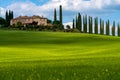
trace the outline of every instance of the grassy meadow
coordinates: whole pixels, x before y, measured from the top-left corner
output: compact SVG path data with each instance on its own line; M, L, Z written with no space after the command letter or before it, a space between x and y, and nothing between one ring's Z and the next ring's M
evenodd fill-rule
M118 37L100 35L90 34L78 33L74 33L54 32L45 32L25 31L16 31L0 30L0 80L120 80L120 38Z

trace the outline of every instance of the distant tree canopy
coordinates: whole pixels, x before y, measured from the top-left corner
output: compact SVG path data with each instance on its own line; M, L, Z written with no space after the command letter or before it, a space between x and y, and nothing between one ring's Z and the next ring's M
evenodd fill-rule
M47 18L47 23L51 23L52 25L52 20L48 19Z
M4 25L5 23L5 19L1 17L0 18L0 25Z

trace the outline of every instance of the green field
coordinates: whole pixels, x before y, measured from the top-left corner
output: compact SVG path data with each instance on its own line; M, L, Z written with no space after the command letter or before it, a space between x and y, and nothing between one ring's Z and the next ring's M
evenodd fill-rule
M10 31L0 30L0 80L120 80L120 38L118 37L107 36L91 34L78 33L74 33L54 32L44 32L24 31Z

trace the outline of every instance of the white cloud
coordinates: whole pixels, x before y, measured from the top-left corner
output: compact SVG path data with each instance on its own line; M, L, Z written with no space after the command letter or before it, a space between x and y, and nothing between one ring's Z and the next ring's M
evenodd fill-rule
M66 29L67 24L68 25L72 28L73 22L68 22L63 24Z
M34 14L39 15L43 15L44 14L44 10L40 7L42 6L38 6L31 2L17 2L15 3L8 6L7 5L7 9L13 10L17 16L20 15L33 15Z
M5 12L6 10L4 8L0 7L0 17L4 17L5 16Z
M51 19L53 18L53 12L54 8L57 8L58 11L59 5L62 5L63 7L64 12L66 12L63 14L68 14L64 16L65 18L68 17L68 18L70 17L71 19L71 14L69 13L72 13L73 18L76 16L73 16L77 14L77 12L87 13L88 15L91 14L96 15L97 13L102 14L109 12L109 15L111 11L115 12L117 10L113 10L117 8L116 7L117 4L117 7L119 7L120 3L120 0L86 0L88 1L82 0L50 0L44 4L42 5L36 5L36 4L31 2L28 0L26 1L28 2L16 2L6 7L8 8L5 9L9 9L14 11L15 17L21 15L38 15L47 17ZM3 9L2 7L2 16L4 15L5 11L4 7ZM118 10L120 8L117 9ZM72 19L71 20L72 22Z

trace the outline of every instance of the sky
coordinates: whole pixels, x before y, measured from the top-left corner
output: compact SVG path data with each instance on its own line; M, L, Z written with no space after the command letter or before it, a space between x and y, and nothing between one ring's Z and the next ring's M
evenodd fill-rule
M63 9L63 23L66 24L71 24L73 19L73 17L74 19L79 11L82 15L86 15L86 14L90 16L101 18L104 20L110 19L111 24L115 19L116 22L120 22L120 0L0 0L0 16L3 17L5 16L5 11L8 10L13 10L14 14L14 17L23 16L27 15L28 16L36 15L43 16L52 20L53 20L54 12L55 7L57 9L57 13L58 17L57 17L59 20L59 5L62 5Z

